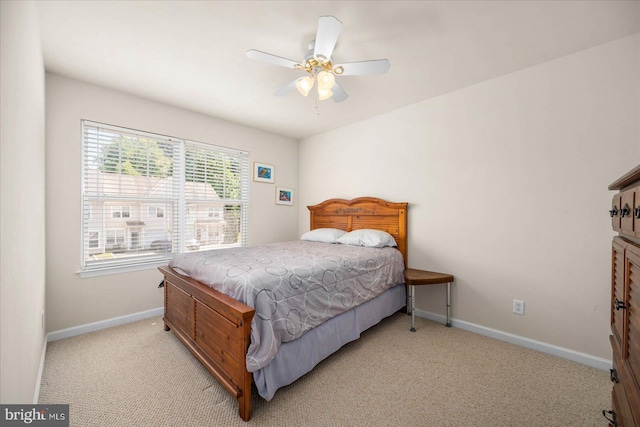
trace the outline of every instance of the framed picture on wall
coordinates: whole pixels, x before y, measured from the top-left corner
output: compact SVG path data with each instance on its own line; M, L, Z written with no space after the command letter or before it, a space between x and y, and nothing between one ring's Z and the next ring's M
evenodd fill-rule
M256 162L254 162L254 172L253 177L254 181L259 182L270 183L274 183L274 172L275 174L274 166L272 165Z
M292 189L280 187L276 187L276 196L275 203L283 205L293 205L293 197L294 197Z

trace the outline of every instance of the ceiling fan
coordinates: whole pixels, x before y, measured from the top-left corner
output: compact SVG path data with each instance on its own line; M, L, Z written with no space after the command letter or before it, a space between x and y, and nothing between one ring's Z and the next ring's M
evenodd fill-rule
M390 67L390 62L386 59L334 64L332 54L342 27L342 22L333 16L320 16L315 40L311 42L302 62L299 62L257 50L249 50L245 53L251 59L258 60L288 68L305 71L308 75L295 80L274 92L274 96L283 96L297 89L305 98L317 83L317 92L319 101L331 98L336 102L344 102L349 96L335 80L336 76L379 74L387 72Z

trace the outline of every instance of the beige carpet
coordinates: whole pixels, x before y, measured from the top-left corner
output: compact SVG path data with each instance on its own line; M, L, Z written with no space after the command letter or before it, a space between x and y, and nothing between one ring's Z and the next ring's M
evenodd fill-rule
M344 347L294 384L279 390L272 401L266 403L254 390L252 419L246 424L238 416L236 402L170 332L165 332L159 317L48 344L39 403L69 403L71 425L78 426L492 426L604 426L601 409L610 409L611 383L606 372L423 319L416 318L417 333L408 332L410 317L399 313L364 333L360 339Z

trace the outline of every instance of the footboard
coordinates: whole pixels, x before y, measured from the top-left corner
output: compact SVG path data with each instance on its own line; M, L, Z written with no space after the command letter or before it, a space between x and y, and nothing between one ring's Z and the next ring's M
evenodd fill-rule
M240 417L247 422L251 415L251 389L252 375L246 370L246 352L250 343L251 321L255 313L254 309L188 277L179 274L169 267L159 267L165 278L165 305L164 316L165 330L172 330L175 334L200 361L238 401Z

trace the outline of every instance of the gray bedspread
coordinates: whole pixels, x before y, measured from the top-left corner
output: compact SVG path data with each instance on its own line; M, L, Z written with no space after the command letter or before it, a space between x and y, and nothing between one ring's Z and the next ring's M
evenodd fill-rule
M391 287L404 282L403 272L404 268L402 254L396 248L371 248L303 241L294 241L258 246L185 253L177 255L168 264L178 272L193 278L255 309L256 313L252 322L251 343L247 352L247 371L253 372L267 365L275 356L281 344L295 339L327 320L376 297Z

